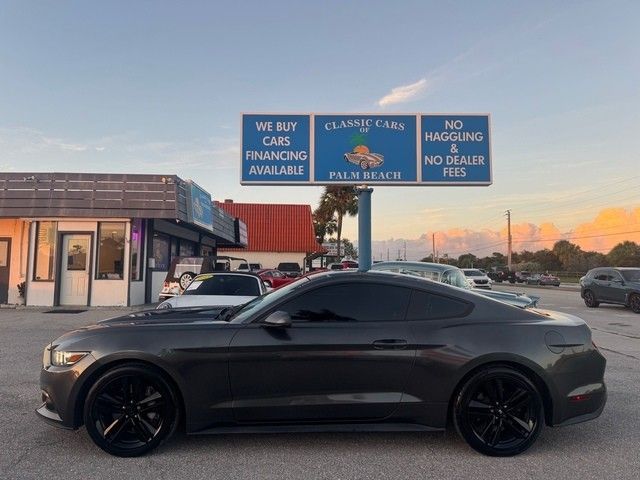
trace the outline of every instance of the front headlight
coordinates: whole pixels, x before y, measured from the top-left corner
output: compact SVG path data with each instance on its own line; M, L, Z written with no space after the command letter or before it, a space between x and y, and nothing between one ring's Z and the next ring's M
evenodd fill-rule
M69 366L73 365L90 353L88 352L75 352L59 351L53 350L51 353L51 365L59 367Z

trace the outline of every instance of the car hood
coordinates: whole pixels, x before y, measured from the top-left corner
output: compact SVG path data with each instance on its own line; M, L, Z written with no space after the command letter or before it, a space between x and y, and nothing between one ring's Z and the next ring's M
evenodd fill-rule
M174 308L194 307L205 306L233 306L243 304L248 302L255 298L255 296L223 295L180 295L167 300L166 303L168 303Z

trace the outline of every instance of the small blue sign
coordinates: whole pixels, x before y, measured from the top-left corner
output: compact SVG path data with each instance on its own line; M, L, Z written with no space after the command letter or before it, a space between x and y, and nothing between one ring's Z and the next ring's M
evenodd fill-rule
M310 115L266 114L244 114L242 118L242 160L241 183L246 184L256 183L261 184L269 184L308 183L310 179Z
M189 222L211 231L213 230L213 217L211 195L206 191L193 182L189 182L189 193L188 216Z
M400 184L415 183L417 179L416 150L416 115L371 115L351 114L349 115L314 115L314 181L323 184L332 183L355 184Z
M448 115L421 115L421 153L420 158L422 178L421 184L460 185L490 185L492 181L490 154L489 121L488 115Z

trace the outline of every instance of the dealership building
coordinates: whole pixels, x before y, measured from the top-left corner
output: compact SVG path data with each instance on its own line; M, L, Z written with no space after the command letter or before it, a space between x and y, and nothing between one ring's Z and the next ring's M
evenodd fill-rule
M247 227L243 221L212 203L211 195L193 181L182 179L175 175L94 174L85 173L0 173L0 304L6 303L39 306L120 306L137 305L156 301L172 259L177 256L199 256L216 255L220 247L242 249L247 246Z
M214 206L220 208L230 215L239 219L247 225L247 243L244 247L241 256L251 263L259 263L265 268L277 268L280 262L294 262L309 269L312 260L326 252L325 248L317 241L314 230L311 209L310 205L298 204L266 204L238 203L228 199L223 202L214 202ZM235 254L238 249L231 247L222 247L219 251Z

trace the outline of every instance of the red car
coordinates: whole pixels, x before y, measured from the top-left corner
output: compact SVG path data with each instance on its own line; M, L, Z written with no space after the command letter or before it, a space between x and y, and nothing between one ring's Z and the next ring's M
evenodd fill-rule
M297 278L288 277L283 273L276 269L263 269L256 272L264 282L268 284L272 288L277 288L297 280Z

